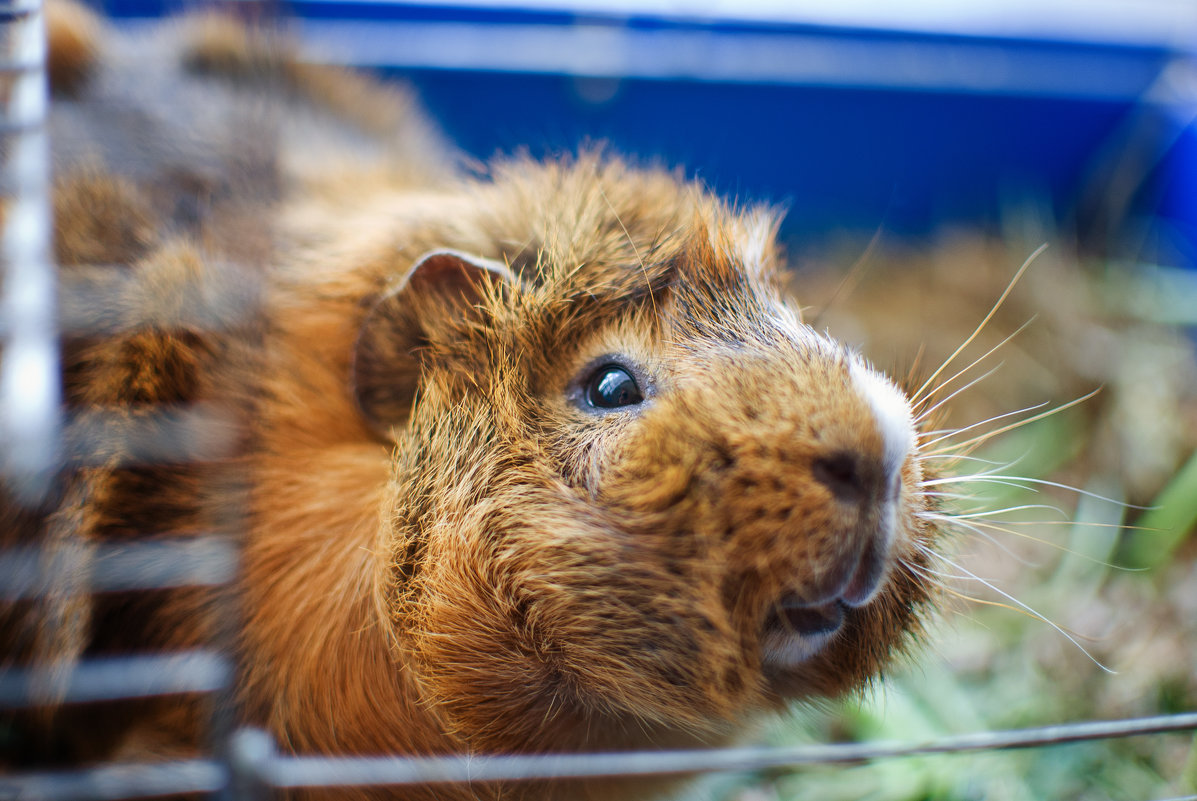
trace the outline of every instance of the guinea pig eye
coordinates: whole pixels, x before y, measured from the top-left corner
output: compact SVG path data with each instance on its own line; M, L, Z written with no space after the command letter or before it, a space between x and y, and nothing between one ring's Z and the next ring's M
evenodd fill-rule
M609 409L638 404L644 400L643 394L635 379L628 370L616 364L607 364L596 369L588 381L585 390L586 402L594 408Z

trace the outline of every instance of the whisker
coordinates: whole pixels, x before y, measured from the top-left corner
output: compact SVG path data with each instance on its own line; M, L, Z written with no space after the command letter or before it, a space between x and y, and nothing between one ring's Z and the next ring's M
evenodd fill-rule
M946 581L959 581L972 580L973 577L969 575L963 575L945 570L938 570L931 567L911 565L922 577L937 581L946 590L950 588ZM969 597L962 594L961 597Z
M1034 411L1047 405L1047 401L1035 405L1000 414L958 429L948 430L943 434L929 441L920 443L920 448L926 448L966 432L1002 419L1016 415ZM1047 413L1027 419L981 436L986 438L1005 431L1011 430L1034 420L1039 419ZM930 451L931 455L949 452L942 449L935 451ZM970 443L966 442L951 447L956 448L963 447ZM934 434L940 434L938 432L928 432Z
M1098 667L1105 672L1113 675L1117 673L1107 667L1098 660L1071 634L1062 627L1047 618L1030 606L1002 590L991 582L980 577L958 564L937 553L925 545L920 543L916 546L925 553L933 555L942 562L964 574L960 578L978 582L990 590L996 593L1026 612L1036 619L1050 626L1069 641Z
M995 374L1005 363L1000 363L992 369L959 388L919 414L915 419L916 424L921 422L962 393ZM927 395L923 400L924 402L930 400L938 389Z
M596 188L622 230L639 264L653 309L654 318L657 314L655 299L645 262L639 251L634 240L619 214L607 196L601 184L596 184Z
M1098 388L1085 395L1067 403L1026 419L1002 427L973 438L964 442L955 444L949 447L962 449L981 444L994 437L1029 424L1046 418L1071 408L1092 398L1100 392L1102 388ZM947 451L941 450L932 453L938 453Z
M1027 567L1034 568L1041 567L1040 563L1033 562L1018 554L987 531L982 523L964 523L946 516L934 515L927 515L922 518L949 525L957 526L965 530L970 531L998 548L1019 563Z
M1072 526L1081 525L1085 527L1136 530L1154 530L1118 523L1106 523L1079 521L1071 519L1063 520L1029 520L1001 521L1002 526L1021 526L1028 527L1051 526Z
M904 381L900 385L904 387L912 385L916 379L915 377L921 367L923 359L926 353L926 343L922 342L919 346L913 358Z
M921 519L972 530L974 526L1025 539L1041 544L1057 547L1062 547L1050 541L1012 529L1006 527L1006 522L999 523L981 518L964 518L970 522L960 522L961 519L951 514L928 512L920 514ZM1072 521L1056 521L1070 523Z
M979 534L974 526L1015 537L1054 549L1064 554L1104 567L1126 573L1149 572L1151 568L1132 568L1101 560L1050 540L1022 532L1009 527L1016 525L1060 525L1093 527L1122 528L1121 524L1080 523L1073 521L1043 521L1037 524L1030 521L1004 522L1000 525L991 521L977 520L969 524L959 524L961 527ZM949 525L955 525L950 515L934 516L926 516L923 518ZM997 544L990 534L986 539Z
M1016 487L1030 491L1034 491L1032 487L1028 487L1023 483L1015 483L1028 481L1025 477L1013 476L1008 476L998 472L986 472L973 474L942 476L923 480L917 485L921 488L964 483L997 483L1007 486Z
M846 297L851 294L875 262L874 257L878 249L884 230L883 226L879 225L864 250L851 266L845 273L829 298L824 302L822 307L814 316L809 324L817 329L827 311L835 305L842 295Z
M1013 603L1007 603L970 595L950 586L947 581L975 580L975 576L958 574L925 569L919 572L921 577L937 583L942 592L968 602L975 604L1009 611L1036 621L1050 623L1041 616L1018 606ZM1077 647L1096 663L1095 659L1078 643ZM1115 673L1099 663L1097 665L1108 672Z
M901 560L902 566L919 577L931 582L936 583L942 592L968 602L1008 610L1035 619L1024 610L1013 605L979 597L967 594L945 582L944 579L953 580L967 580L969 577L936 570L912 563L907 560Z
M1034 260L1047 249L1048 244L1044 243L1027 258L1011 280L1001 295L985 317L972 333L911 396L911 403L916 402L926 390L955 359L982 331L1001 307L1015 286Z
M944 578L959 580L967 578L948 574L941 573L924 575L923 578L936 581L944 593L972 604L1007 610L1031 619L1038 619L1034 616L1012 604L979 597L965 593L940 580Z
M977 474L970 476L952 476L926 480L920 483L920 488L965 483L983 484L1001 486L1032 492L1038 491L1001 474Z
M919 461L946 460L950 460L969 461L998 466L1003 468L1011 466L1012 463L1008 464L980 457L968 455L943 454L938 453L934 454L919 455Z
M1072 552L1065 547L1049 540L1031 535L1008 527L1020 523L1025 523L1029 521L1001 521L1001 523L980 518L967 518L969 522L960 522L960 519L950 514L929 512L918 515L922 519L950 526L958 526L967 530L976 531L977 527L1009 535L1068 552ZM1076 525L1074 521L1045 521L1068 525Z
M1038 315L1034 315L991 349L948 379L932 389L921 399L914 404L915 409L928 401L958 378L964 375L1001 348L1007 344L1023 331L1036 320ZM944 401L942 401L918 416L920 420L935 409L940 407ZM949 397L954 397L961 390L957 390ZM991 370L986 376L993 374Z
M970 513L953 514L952 518L957 520L974 519L982 519L991 516L1005 513L1035 510L1047 510L1055 512L1062 515L1066 515L1063 511L1057 507L1043 504L1030 504L1026 505L1014 506L997 509L987 510ZM918 513L921 515L925 513Z
M973 495L965 493L934 491L920 493L925 497L932 498L942 498L952 500L970 500L974 498Z
M934 437L943 435L956 433L961 430L957 428L945 428L941 429L933 429L921 430L917 432L919 437Z
M1023 486L1027 484L1052 487L1094 499L1104 501L1120 507L1145 512L1154 508L1131 504L1069 485L1044 479L1020 476L1007 476L992 474L976 474L971 476L950 476L926 480L920 483L919 487L936 486L957 483L991 483L1022 488L1031 492L1037 491L1031 486Z

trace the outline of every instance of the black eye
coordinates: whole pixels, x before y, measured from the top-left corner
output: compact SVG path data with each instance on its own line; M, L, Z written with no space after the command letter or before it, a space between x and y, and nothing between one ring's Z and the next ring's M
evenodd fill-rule
M630 373L620 365L609 364L597 368L586 385L586 400L593 407L606 409L639 404L644 400L643 393Z

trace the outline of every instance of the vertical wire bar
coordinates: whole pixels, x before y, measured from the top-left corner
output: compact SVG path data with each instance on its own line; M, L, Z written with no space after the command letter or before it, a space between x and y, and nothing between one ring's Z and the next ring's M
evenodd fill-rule
M208 696L208 751L223 767L227 781L214 795L215 801L261 801L269 796L267 789L247 767L236 746L235 737L239 723L237 713L238 707L237 688L240 682L241 666L238 656L239 633L243 619L242 601L238 577L234 575L217 589L211 614L215 615L212 645L229 658L229 672L226 682ZM241 565L241 548L247 534L248 511L244 497L238 493L237 500L224 508L224 519L217 521L217 528L224 530L210 536L227 544L234 557L233 570L239 574Z
M46 128L48 85L45 65L46 51L45 20L40 2L3 6L10 50L6 59L16 66L3 112L5 127L11 131L1 167L12 190L3 207L4 230L0 250L3 260L3 295L0 299L0 318L4 331L3 357L0 362L0 467L16 497L29 505L39 502L48 491L59 462L59 435L61 427L61 388L56 317L56 283L51 257L51 221L48 138Z

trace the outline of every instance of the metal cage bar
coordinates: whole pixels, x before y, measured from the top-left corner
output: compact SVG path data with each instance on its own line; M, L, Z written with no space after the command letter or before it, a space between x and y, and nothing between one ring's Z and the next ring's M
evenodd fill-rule
M91 770L34 773L0 778L0 794L11 793L26 801L106 801L119 798L142 798L176 792L219 792L248 787L285 789L347 787L377 787L424 784L662 775L785 769L821 764L852 764L911 756L1039 747L1095 740L1197 730L1197 712L1120 721L1100 721L997 732L984 732L913 743L854 743L789 747L753 747L704 750L520 756L383 757L365 758L293 757L278 754L272 737L260 730L242 729L232 737L228 764L200 759L151 764L113 764Z
M0 10L0 20L4 25L5 60L11 69L8 97L0 116L6 140L3 168L8 190L2 246L4 266L2 308L4 347L0 371L0 441L5 447L2 468L12 489L24 502L35 503L47 492L59 462L60 389L54 272L51 261L51 219L49 185L49 148L46 127L47 108L46 41L44 16L39 2L12 3Z
M85 556L72 552L61 554L54 568L83 571L85 588L95 593L145 589L164 589L192 586L211 586L229 583L237 572L237 554L235 545L216 535L194 539L159 541L130 544L97 546ZM39 573L45 569L45 555L40 547L7 550L0 562L0 601L9 602L42 597L47 591Z
M87 703L189 693L209 693L226 687L230 681L231 667L227 659L218 654L206 651L189 651L161 655L95 658L81 662L68 673L61 689L54 687L51 700L63 703ZM37 706L46 701L43 697L43 668L36 667L0 672L0 707Z
M53 262L45 16L40 0L0 3L0 109L3 279L0 297L0 476L14 501L34 509L44 502L64 469L102 465L107 468L216 459L229 455L237 427L221 410L202 406L140 410L135 414L97 409L65 416L61 389L60 322L73 334L103 335L112 324L102 315L90 319L86 306L104 298L98 293L79 304L79 286L65 285L66 318L60 321L58 280ZM63 594L143 591L228 584L237 574L237 510L231 510L215 531L185 540L155 540L149 531L145 541L120 544L81 542L30 545L0 552L0 603L35 601ZM212 751L225 752L230 736L234 665L228 657L230 604L221 593L215 604L221 615L212 649L114 657L87 657L71 665L0 665L0 709L117 701L175 694L201 694L211 696ZM108 798L147 796L178 792L218 792L228 786L226 762L197 760L185 763L137 766L105 766L89 771L61 771L0 777L0 797ZM103 270L110 283L121 278L121 271ZM235 314L250 314L242 305L229 304ZM215 328L228 320L198 320Z

